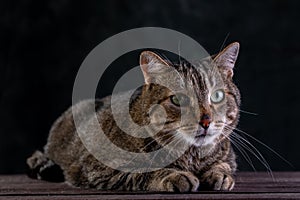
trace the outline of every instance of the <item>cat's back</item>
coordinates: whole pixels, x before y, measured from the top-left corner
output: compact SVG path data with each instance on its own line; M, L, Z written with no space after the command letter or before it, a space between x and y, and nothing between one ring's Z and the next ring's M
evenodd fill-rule
M63 167L68 166L77 161L81 157L88 153L81 140L77 133L77 128L85 123L89 120L95 112L100 114L108 110L107 108L110 107L110 96L102 99L90 100L85 100L78 103L72 106L59 117L52 126L49 134L48 141L45 147L45 153L48 158L52 160L57 164ZM74 120L74 116L76 116L77 120Z
M99 132L103 131L106 136L118 146L122 146L124 149L132 151L139 151L143 146L144 139L138 139L124 133L118 126L115 121L115 117L119 119L119 121L128 122L124 119L128 117L125 113L123 105L127 103L130 96L131 92L124 92L115 95L114 97L109 96L99 99L84 100L72 106L66 111L56 120L51 129L49 134L48 141L45 147L45 155L56 163L64 168L64 166L68 167L75 162L77 162L90 156L90 154L85 146L84 147L81 135L84 137L84 142L91 141L90 146L100 146L97 142L99 136ZM112 103L115 109L112 109Z

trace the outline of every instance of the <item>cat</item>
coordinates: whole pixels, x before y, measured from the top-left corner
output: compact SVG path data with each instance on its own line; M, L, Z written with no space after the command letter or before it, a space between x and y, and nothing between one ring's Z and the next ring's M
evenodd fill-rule
M185 192L191 192L203 189L222 190L232 190L235 183L235 174L237 167L235 154L231 146L229 136L238 123L239 116L240 94L238 89L232 80L234 67L239 51L239 43L235 42L229 45L216 55L201 61L194 65L185 61L175 64L151 51L143 51L140 55L140 66L146 83L140 89L136 90L130 101L129 112L132 119L136 124L147 125L152 120L160 121L160 115L152 115L150 120L149 111L152 105L158 105L165 110L165 119L163 127L157 134L151 137L143 138L134 137L123 132L116 123L111 108L111 96L100 99L82 101L72 107L60 116L51 128L48 141L44 148L44 152L38 151L34 152L32 156L27 159L27 163L30 169L30 176L35 178L55 181L64 180L71 185L88 188L95 188L101 190L150 191ZM116 145L127 151L140 153L144 152L148 153L159 149L173 142L174 137L182 144L188 144L188 148L173 162L162 168L141 173L136 172L132 173L112 168L102 163L89 152L78 135L72 113L72 109L82 114L83 118L88 119L87 110L95 110L100 124L106 136ZM193 98L181 93L175 93L166 87L156 83L160 78L168 82L172 81L169 76L163 76L168 69L176 70L179 75L185 78L185 84L190 86L195 94ZM86 132L92 131L97 132L99 127L91 125L86 126ZM119 104L123 103L122 94L116 98ZM171 148L167 150L176 154L178 148ZM188 113L185 118L182 122L181 113ZM203 73L203 69L207 69L212 73ZM143 160L146 167L149 160ZM87 123L85 119L78 123ZM96 141L92 144L97 146ZM197 103L197 108L193 107Z

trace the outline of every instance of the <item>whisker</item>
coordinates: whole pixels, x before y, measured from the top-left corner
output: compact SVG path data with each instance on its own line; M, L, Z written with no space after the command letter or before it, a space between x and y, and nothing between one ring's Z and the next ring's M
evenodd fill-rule
M180 47L181 45L181 40L179 40L178 43L178 54L179 64L181 65L182 64L181 57Z
M225 39L224 39L219 51L218 54L222 51L228 38L230 34L230 33L229 31L225 37ZM214 77L218 70L217 67L218 69L218 67L214 65L214 69L213 67L212 71L211 75L212 73L212 77Z
M171 151L176 145L177 146L178 143L184 140L181 140L181 138L177 138L177 142L173 145L174 147L172 147L172 149L170 149L166 157L166 160L169 156ZM174 139L174 141L175 141L175 140ZM173 141L172 140L172 142L173 142Z
M156 141L165 137L169 135L167 134L165 135L163 135L157 138L150 142L146 145L140 150L142 152L150 145L154 142L156 142ZM126 165L130 164L131 163L137 158L138 154L131 159L131 160L126 163ZM175 138L176 135L172 135L168 140L167 138L167 141L164 142L167 143L174 138Z
M273 181L275 180L273 174L273 173L270 166L267 161L257 148L251 143L246 139L234 132L233 132L232 136L234 136L239 140L241 145L245 145L243 146L252 153L262 164L266 167L269 172L270 176L272 177ZM245 141L247 143L244 143ZM242 142L243 140L244 142Z
M252 112L251 112L239 109L239 111L246 114L255 115L256 116L260 114Z
M250 157L247 152L242 148L244 147L239 145L242 145L237 141L235 141L235 138L230 138L230 134L229 137L226 135L222 133L221 133L224 137L228 138L230 141L238 150L242 155L247 162L252 168L255 172L256 170L256 168L255 168L253 163Z
M177 134L176 132L170 139L169 137L169 139L166 143L175 138L175 140L171 141L169 144L169 145L173 143L174 142L176 142L177 145L178 141L180 141L180 138L176 138ZM147 169L147 172L151 167L152 165L154 160L159 153L161 153L161 151L157 151L157 152L150 161L149 166ZM169 151L168 156L170 152L171 151Z
M244 134L252 139L262 145L270 151L276 155L285 162L289 165L294 168L294 166L282 156L277 152L267 145L261 141L257 139L253 136L249 134L244 131L241 130L237 128L234 128L235 130ZM226 126L228 126L227 123ZM232 126L231 128L233 128Z
M247 150L253 155L265 166L273 180L274 182L274 176L270 166L267 161L257 148L251 143L246 139L234 132L232 132L230 136L236 139L235 141L239 143L244 148ZM230 127L230 126L224 123L226 128L234 129L233 128L235 127Z
M154 160L156 157L161 151L157 151L155 155L154 155L150 161L148 166L147 171L151 168L152 165ZM169 141L173 138L169 138L169 140L167 141ZM172 140L171 144L173 142ZM175 136L174 135L174 137L175 137Z
M220 48L219 53L222 51L228 38L230 34L230 32L228 32L224 40L223 41L223 42Z
M152 140L151 142L147 143L148 144L144 146L141 150L142 151L143 151L149 146L155 142L158 142L156 141L162 139L167 136L169 135L167 134L165 135L163 135L159 137Z
M254 165L252 160L248 154L239 143L240 142L238 142L233 139L231 141L234 145L239 151L247 162L251 167L253 170L254 171L256 171L256 169Z
M251 146L249 146L241 140L237 138L233 138L235 137L231 138L233 140L238 144L239 144L241 148L243 148L247 150L259 160L268 170L270 170L268 166L267 161L262 160L251 148ZM249 158L251 161L252 162L251 158L249 156Z

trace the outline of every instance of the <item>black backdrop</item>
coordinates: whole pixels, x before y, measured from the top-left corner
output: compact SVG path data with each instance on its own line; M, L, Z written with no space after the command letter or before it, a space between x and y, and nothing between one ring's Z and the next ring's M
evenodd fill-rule
M277 156L262 145L249 139L265 157L273 170L300 170L300 155L299 151L300 137L298 129L300 107L299 102L300 42L299 38L300 1L275 0L271 1L252 0L246 1L219 1L215 0L207 1L190 0L150 1L101 1L93 0L83 1L61 0L44 1L24 0L3 0L0 4L0 138L0 173L22 173L25 169L25 159L37 148L41 149L45 143L49 129L54 120L71 104L71 98L73 82L81 63L87 54L98 44L107 38L115 34L128 29L147 26L156 26L174 29L190 36L204 46L208 52L213 53L218 52L228 32L229 34L226 44L238 40L241 44L241 49L234 78L242 93L242 109L259 114L257 115L241 114L240 128L265 143L292 163L294 167L290 166ZM119 76L122 71L119 67L112 70L101 90L100 96L108 94L112 86L111 78ZM239 156L239 170L251 170L250 166ZM126 58L120 63L125 65L137 64L138 59L134 60ZM266 170L264 166L260 164L258 160L252 157L258 170Z

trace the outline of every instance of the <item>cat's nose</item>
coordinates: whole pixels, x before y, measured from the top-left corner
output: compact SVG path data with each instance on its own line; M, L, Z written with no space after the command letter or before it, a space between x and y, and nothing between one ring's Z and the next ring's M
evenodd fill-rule
M199 123L206 131L208 129L211 122L211 119L209 115L207 114L203 114Z

